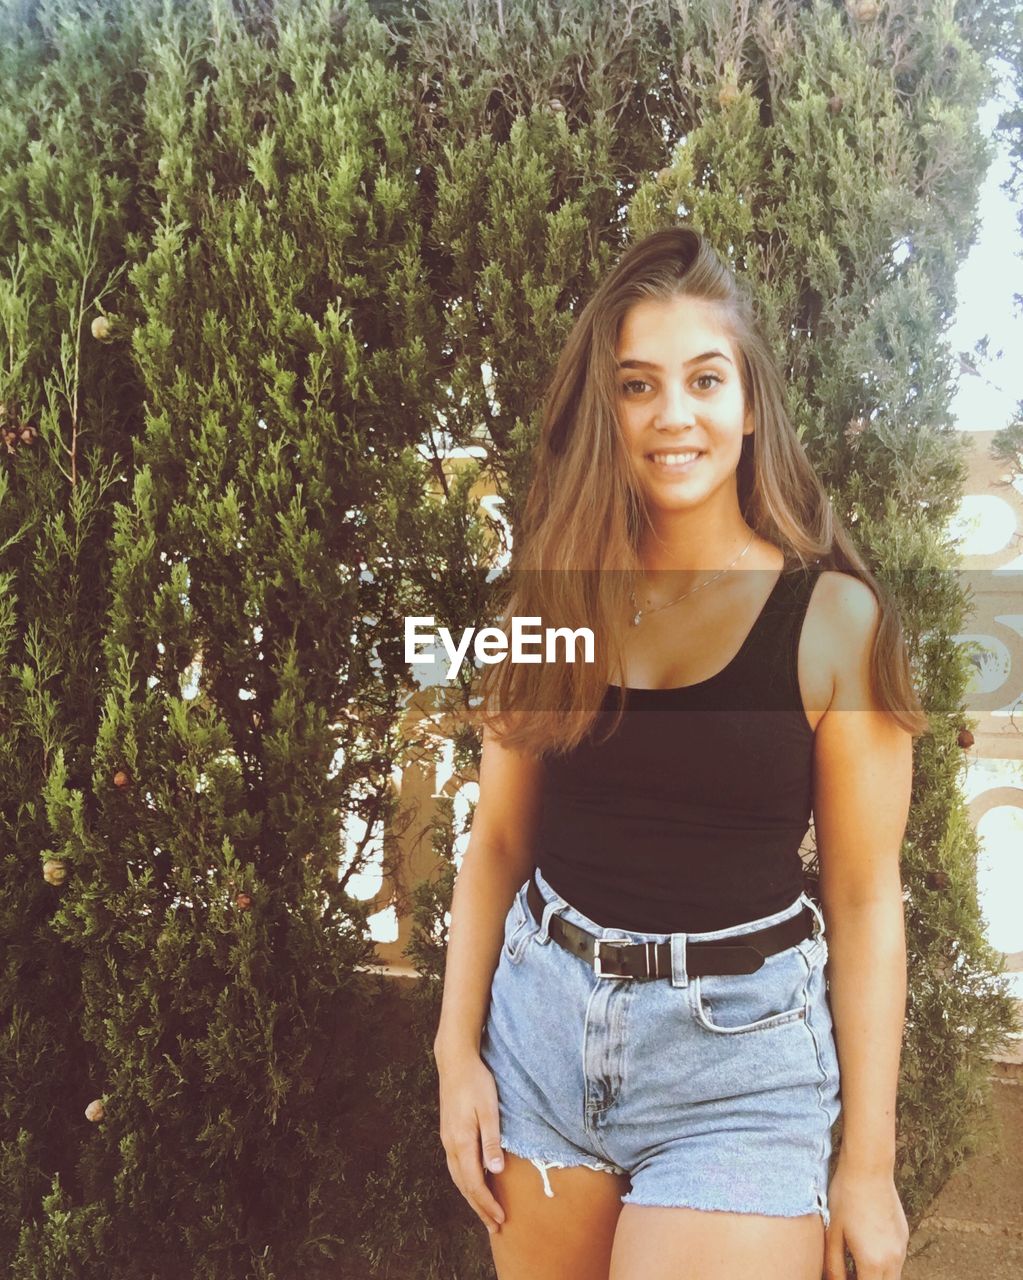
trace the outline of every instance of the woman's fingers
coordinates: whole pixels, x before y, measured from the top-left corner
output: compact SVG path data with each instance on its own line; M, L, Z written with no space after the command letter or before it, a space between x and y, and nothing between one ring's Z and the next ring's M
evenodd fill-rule
M501 1172L504 1163L503 1152L501 1147L499 1133L495 1131L492 1135L488 1136L486 1129L481 1125L483 1156L483 1163L490 1172Z
M441 1069L441 1138L446 1153L449 1172L457 1188L490 1232L494 1231L505 1218L504 1210L486 1182L483 1162L503 1157L500 1145L500 1126L496 1084L492 1075L478 1055L473 1055L445 1069Z
M504 1219L503 1209L492 1193L484 1178L479 1153L478 1136L458 1143L454 1160L449 1157L448 1165L458 1189L489 1230L494 1230Z
M486 1169L493 1173L500 1172L504 1166L503 1151L500 1144L499 1116L495 1092L495 1099L487 1112L479 1116L481 1142L483 1155L483 1163ZM497 1207L493 1216L498 1223L504 1222L505 1216L503 1209L487 1186L488 1199Z
M824 1280L847 1280L848 1275L845 1260L845 1243L843 1233L837 1229L837 1225L830 1225L826 1232Z

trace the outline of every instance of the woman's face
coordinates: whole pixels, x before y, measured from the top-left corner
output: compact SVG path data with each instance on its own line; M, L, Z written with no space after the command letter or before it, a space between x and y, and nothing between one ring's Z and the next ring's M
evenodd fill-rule
M666 511L687 509L703 503L715 493L736 493L736 474L744 435L754 432L753 413L746 410L738 364L739 356L716 321L714 305L699 299L683 297L666 302L646 301L633 305L622 320L617 350L616 390L618 417L626 445L652 507Z

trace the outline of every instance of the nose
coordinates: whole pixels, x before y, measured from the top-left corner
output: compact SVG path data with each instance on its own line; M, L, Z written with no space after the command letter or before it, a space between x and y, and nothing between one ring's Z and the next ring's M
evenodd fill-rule
M681 384L666 382L656 410L655 419L655 427L659 430L670 430L692 426L695 420L692 399Z

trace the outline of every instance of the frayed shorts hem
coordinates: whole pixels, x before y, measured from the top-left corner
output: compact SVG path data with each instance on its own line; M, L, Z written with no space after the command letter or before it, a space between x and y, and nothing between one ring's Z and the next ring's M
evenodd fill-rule
M549 1197L553 1197L554 1193L550 1185L547 1171L552 1168L586 1167L598 1171L627 1175L627 1171L613 1163L598 1160L594 1161L573 1155L569 1160L563 1160L555 1155L533 1155L519 1147L509 1143L503 1136L499 1145L511 1154L530 1161L537 1167L543 1180L545 1194Z
M814 1204L800 1209L783 1209L773 1206L739 1207L733 1204L714 1203L699 1203L695 1197L671 1202L643 1198L631 1190L619 1197L622 1204L633 1204L645 1207L688 1208L703 1212L723 1212L775 1217L800 1217L819 1213L826 1230L830 1223L830 1212L825 1198L818 1193ZM567 1168L584 1167L631 1177L627 1170L611 1162L599 1160L589 1160L575 1153L547 1153L540 1155L530 1153L520 1144L509 1142L503 1135L500 1141L501 1148L520 1158L528 1160L540 1171L546 1196L553 1198L554 1192L550 1185L548 1170L555 1168ZM568 1159L560 1158L568 1154Z
M792 1218L818 1214L822 1217L825 1228L830 1224L830 1214L826 1204L819 1199L817 1203L806 1208L786 1210L775 1207L767 1208L763 1206L747 1207L740 1207L733 1204L713 1204L701 1203L691 1200L667 1202L642 1199L636 1197L630 1192L620 1198L623 1204L633 1204L643 1207L678 1208L687 1208L703 1212L722 1212L760 1216Z

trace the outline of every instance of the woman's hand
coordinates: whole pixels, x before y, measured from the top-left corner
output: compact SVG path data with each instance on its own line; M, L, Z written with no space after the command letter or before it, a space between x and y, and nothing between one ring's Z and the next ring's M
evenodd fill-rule
M855 1263L857 1280L900 1280L909 1240L908 1224L891 1174L865 1173L843 1165L840 1159L828 1191L830 1223L826 1231L824 1280L846 1280L845 1249L849 1250Z
M496 1086L493 1076L477 1053L470 1050L440 1053L435 1049L440 1085L440 1135L447 1157L448 1168L455 1185L492 1234L505 1219L504 1211L485 1181L481 1153L489 1168L493 1160L504 1161L500 1140L499 1112Z

